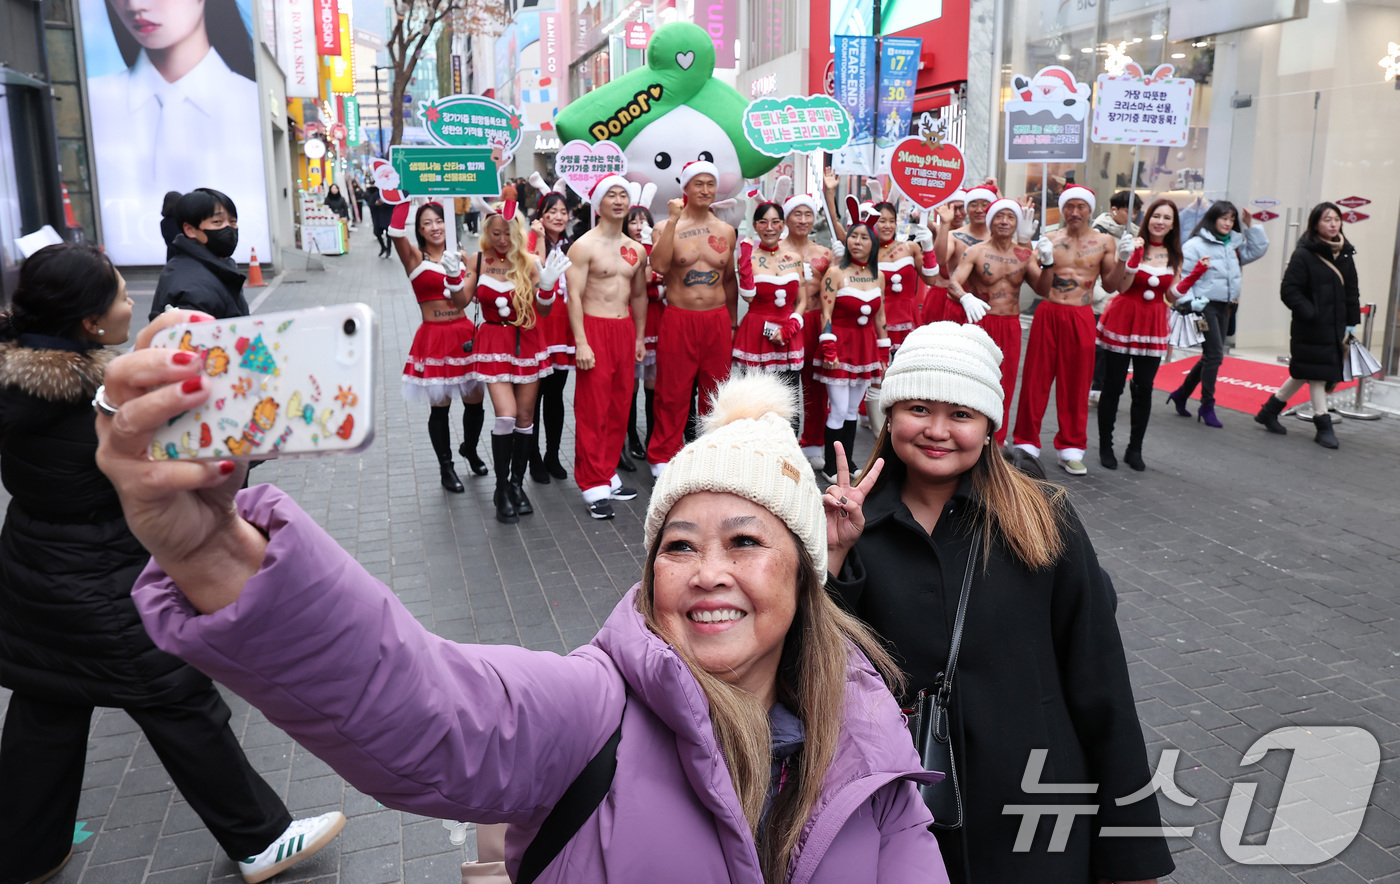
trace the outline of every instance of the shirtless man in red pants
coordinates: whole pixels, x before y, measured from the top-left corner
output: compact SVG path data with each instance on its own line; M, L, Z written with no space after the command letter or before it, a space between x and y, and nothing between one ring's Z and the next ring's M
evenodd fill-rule
M656 426L646 456L655 477L683 446L683 436L693 389L699 385L701 416L707 412L715 388L729 375L733 334L737 324L738 289L735 262L736 233L734 229L711 212L720 173L714 163L699 161L685 164L680 176L684 197L668 201L669 217L656 226L651 261L654 270L664 276L668 305L658 332L655 407Z
M576 388L575 392L576 442L574 472L591 517L604 520L615 516L611 501L634 499L638 491L623 485L615 472L625 441L630 402L618 390L632 391L635 367L645 356L644 334L646 311L646 255L644 247L627 237L622 227L631 204L627 180L615 175L599 180L589 198L599 222L570 247L573 264L566 277L571 297L568 303L569 320L575 341Z

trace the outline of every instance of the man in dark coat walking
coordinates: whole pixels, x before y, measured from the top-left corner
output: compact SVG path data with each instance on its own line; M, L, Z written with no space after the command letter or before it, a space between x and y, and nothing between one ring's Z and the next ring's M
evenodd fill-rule
M181 232L169 247L166 262L158 281L149 319L153 320L170 307L202 311L218 319L245 316L250 312L242 291L246 278L231 257L238 243L237 211L233 202L227 195L209 188L200 188L181 197L176 208L176 217L181 226Z

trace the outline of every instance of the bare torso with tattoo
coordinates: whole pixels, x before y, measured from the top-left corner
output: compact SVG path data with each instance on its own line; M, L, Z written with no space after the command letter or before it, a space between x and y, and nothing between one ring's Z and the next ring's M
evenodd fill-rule
M595 226L570 247L570 257L574 264L569 273L570 290L579 292L583 314L603 318L626 318L629 314L629 304L634 293L633 279L639 273L645 273L648 267L645 248L622 233L610 238ZM580 289L575 289L574 284L580 276L584 279Z
M1029 247L1017 245L1012 238L1001 244L994 239L971 246L967 249L950 285L950 292L955 299L968 291L989 304L989 314L994 315L1014 316L1020 314L1020 291L1028 270L1027 264L1034 254ZM961 272L965 266L968 272Z
M991 234L984 224L975 234L971 224L949 232L948 260L942 269L947 278L939 278L938 284L943 285L947 288L949 298L955 302L958 297L947 284L956 272L968 249L986 240Z
M820 302L819 294L822 278L831 263L833 256L831 250L807 239L799 248L792 239L788 238L780 241L780 249L794 249L800 252L803 263L811 267L812 279L807 281L801 268L798 273L805 277L801 287L801 298L806 310L818 309Z
M1053 245L1054 263L1051 269L1052 278L1046 298L1051 302L1071 306L1083 306L1092 304L1094 284L1101 274L1106 276L1115 264L1115 242L1109 235L1085 227L1077 236L1067 228L1052 232L1049 237Z
M665 281L668 305L673 308L697 311L704 311L726 306L726 296L723 283L727 274L731 274L736 237L734 229L710 212L696 222L684 215L676 220L674 248ZM669 218L659 224L653 237L658 241L669 232L665 229L671 222Z

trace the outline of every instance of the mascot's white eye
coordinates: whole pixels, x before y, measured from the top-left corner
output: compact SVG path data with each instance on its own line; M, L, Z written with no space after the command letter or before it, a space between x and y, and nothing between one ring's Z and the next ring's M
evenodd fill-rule
M698 156L698 160L704 162L713 162L713 155L708 151L701 151Z
M663 170L669 168L671 164L671 158L669 154L665 152L658 152L653 159L654 165L659 169Z

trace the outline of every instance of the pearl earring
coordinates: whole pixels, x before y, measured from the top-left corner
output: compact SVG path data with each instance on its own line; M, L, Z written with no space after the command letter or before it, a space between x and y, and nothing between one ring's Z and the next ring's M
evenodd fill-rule
M101 336L105 334L105 330L99 328L97 331L97 335Z

